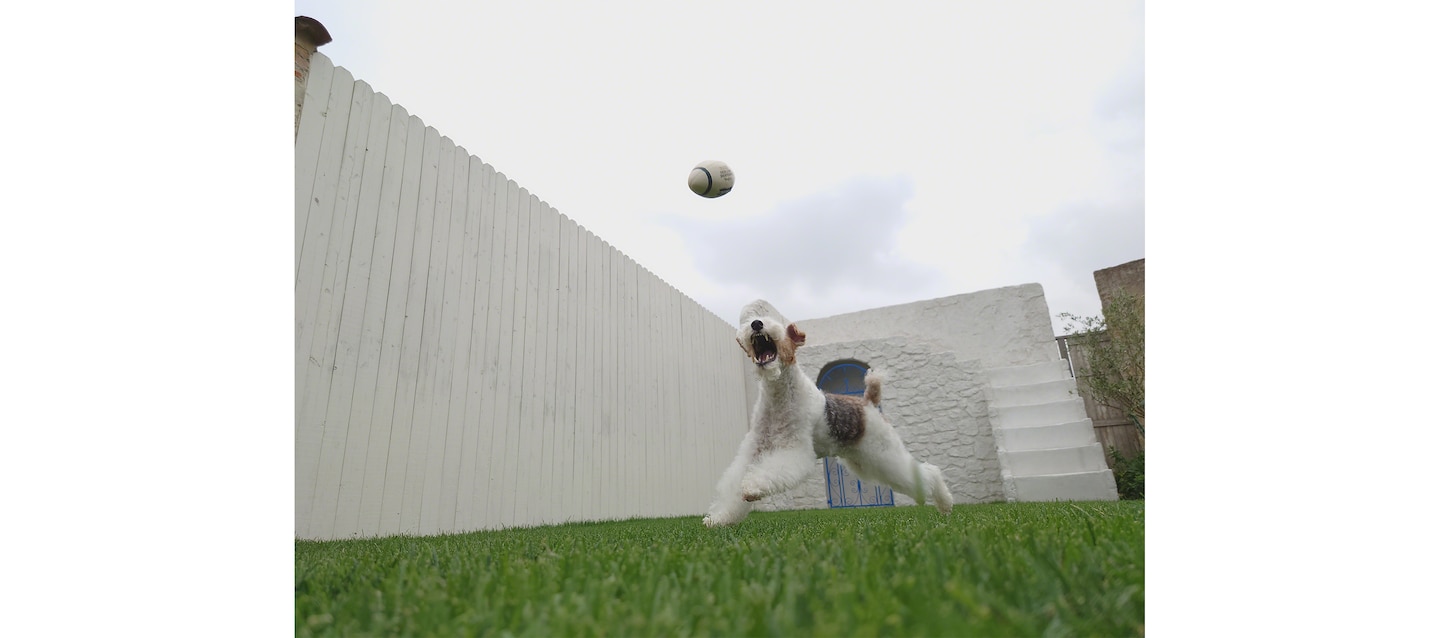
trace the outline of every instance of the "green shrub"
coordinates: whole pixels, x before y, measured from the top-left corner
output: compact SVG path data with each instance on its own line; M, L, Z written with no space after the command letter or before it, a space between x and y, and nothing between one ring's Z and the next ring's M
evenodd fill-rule
M1144 454L1143 450L1132 457L1123 457L1113 445L1108 451L1112 460L1112 469L1116 483L1119 496L1122 500L1144 500Z

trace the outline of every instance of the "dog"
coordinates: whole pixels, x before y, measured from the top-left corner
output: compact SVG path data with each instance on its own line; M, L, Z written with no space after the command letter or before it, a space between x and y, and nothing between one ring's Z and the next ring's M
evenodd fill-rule
M760 393L752 414L750 429L740 443L736 456L717 482L717 494L702 522L708 527L731 525L744 520L756 500L787 491L802 482L814 469L814 459L837 455L846 467L863 479L885 484L923 504L931 501L942 514L950 514L954 500L939 467L913 459L887 418L879 411L882 377L875 369L866 373L864 398L822 392L796 364L796 349L805 343L806 335L765 300L757 300L743 307L735 340L756 368Z

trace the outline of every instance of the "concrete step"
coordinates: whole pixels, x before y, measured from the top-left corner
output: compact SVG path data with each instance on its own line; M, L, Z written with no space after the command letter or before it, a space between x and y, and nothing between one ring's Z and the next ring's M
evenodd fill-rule
M1074 379L1067 378L1033 384L991 387L989 399L992 406L1007 407L1025 405L1031 405L1063 401L1079 397Z
M1051 425L1010 428L993 428L998 448L1010 452L1015 452L1055 448L1084 446L1096 442L1092 420L1086 419Z
M1077 397L1068 400L1032 405L1010 406L990 406L992 429L1015 428L1060 424L1086 419L1083 400Z
M1093 442L1087 445L1022 451L1006 451L1006 464L1012 476L1020 477L1071 474L1104 470L1108 469L1100 444Z
M1043 476L1018 476L1013 478L1015 500L1023 502L1073 501L1118 501L1118 494L1112 473L1109 469L1105 470Z
M1028 385L1071 378L1068 362L1062 359L1042 363L1011 367L993 368L986 370L990 385L997 388L1001 387L1021 385Z

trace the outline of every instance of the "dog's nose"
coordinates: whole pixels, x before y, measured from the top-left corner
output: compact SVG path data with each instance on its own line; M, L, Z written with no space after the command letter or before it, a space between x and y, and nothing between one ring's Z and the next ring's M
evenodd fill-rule
M751 326L752 330L757 332L763 330L763 322L758 319L752 321Z

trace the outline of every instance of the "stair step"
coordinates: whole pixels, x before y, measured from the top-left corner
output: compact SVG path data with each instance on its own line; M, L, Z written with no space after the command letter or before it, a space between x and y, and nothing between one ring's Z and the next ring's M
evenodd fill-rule
M1088 419L1057 424L1026 427L998 428L993 429L999 448L1008 452L1015 452L1065 447L1082 446L1097 442L1092 421Z
M1070 372L1068 361L1061 359L1042 363L1011 367L991 368L986 371L991 386L998 388L1007 386L1028 385L1072 378Z
M1011 474L1017 478L1021 477L1055 475L1098 471L1108 469L1101 446L1098 442L1080 446L1020 451L1006 451L1007 466Z
M1007 428L1017 428L1067 423L1087 418L1082 400L1078 397L1067 400L1033 405L1011 406L991 406L991 415L992 427L996 429Z
M1013 478L1016 500L1023 502L1070 501L1114 501L1118 500L1113 474L1108 470L1041 476L1022 476Z
M1047 403L1070 400L1079 396L1074 379L1068 378L1032 384L995 387L990 388L990 404L999 407L1007 407Z

